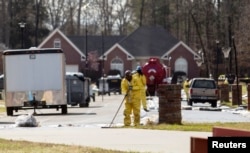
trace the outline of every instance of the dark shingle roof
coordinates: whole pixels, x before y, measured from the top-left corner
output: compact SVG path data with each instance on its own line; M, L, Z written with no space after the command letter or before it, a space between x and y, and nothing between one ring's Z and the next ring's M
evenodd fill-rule
M124 48L131 54L134 56L161 56L169 50L180 41L178 40L162 27L160 26L143 26L141 27L140 27L128 36L105 36L103 37L104 43L104 52L108 51L111 47L117 43L118 43ZM102 45L102 36L97 36L89 35L90 36L87 36L88 47L87 45L88 52L93 51L98 51L99 55L101 55L103 50ZM86 53L86 49L85 45L86 41L86 36L67 36L84 54Z
M91 51L96 51L96 49L101 56L103 47L103 43L104 45L104 52L105 52L110 48L116 43L123 39L126 36L104 36L103 39L104 44L103 42L102 44L102 36L95 36L89 35L91 36L87 36L87 48L88 52ZM70 40L74 44L85 54L86 52L86 45L85 47L86 41L86 36L67 36Z
M143 26L141 27L140 27L127 37L119 42L119 44L123 47L130 53L134 56L162 56L165 52L169 50L180 41L178 40L162 27L158 26Z

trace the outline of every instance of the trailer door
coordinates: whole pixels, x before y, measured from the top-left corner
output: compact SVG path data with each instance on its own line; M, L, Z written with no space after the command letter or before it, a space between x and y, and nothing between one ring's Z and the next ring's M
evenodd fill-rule
M61 79L64 74L62 62L63 54L58 54L54 53L56 54L35 54L13 55L6 55L5 59L7 64L6 65L5 73L6 77L7 88L5 89L8 91L32 91L37 90L35 91L42 90L61 90L63 85Z

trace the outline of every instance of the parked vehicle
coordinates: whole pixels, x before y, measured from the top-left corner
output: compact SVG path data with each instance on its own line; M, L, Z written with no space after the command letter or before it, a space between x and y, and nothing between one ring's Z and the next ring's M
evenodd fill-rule
M4 99L4 93L3 95L4 85L4 75L2 75L4 74L0 75L0 99Z
M107 77L101 77L98 81L98 87L99 91L98 89L98 95L103 95L108 94L110 97L109 85L107 79Z
M207 102L211 104L212 107L217 107L218 93L219 93L218 90L215 80L210 78L194 78L190 81L189 92L188 105L192 106L194 102L195 103L199 103L197 102L203 103Z
M160 62L159 58L150 58L146 64L142 66L142 71L146 78L147 84L147 94L151 95L151 96L155 95L157 89L159 84L166 84L167 82L167 77L169 77L169 75L170 69L166 66Z
M74 106L78 105L81 107L87 107L89 106L90 98L90 78L84 77L82 73L78 72L66 72L66 77L67 95L67 104Z
M4 80L4 75L2 75L4 74L0 75L0 90L1 92L4 88L4 82L3 84Z
M121 94L121 81L122 79L120 75L111 75L107 76L107 81L109 88L109 92L111 93L113 92L114 94L119 93L117 94Z
M4 84L5 102L7 115L12 117L13 111L17 111L20 109L25 109L32 108L36 109L41 108L53 108L57 109L61 108L61 114L67 114L67 104L65 95L66 91L65 82L65 59L64 54L62 50L58 48L45 48L41 49L35 48L28 49L5 50L3 53Z

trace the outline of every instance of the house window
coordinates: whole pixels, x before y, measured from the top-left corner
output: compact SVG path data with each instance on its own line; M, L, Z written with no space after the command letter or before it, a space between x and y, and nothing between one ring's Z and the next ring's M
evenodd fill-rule
M54 48L61 48L61 43L60 39L55 39L54 42Z
M188 71L188 64L186 59L182 58L178 58L175 63L175 69L174 67L176 73L178 71L185 72L187 75Z
M110 69L113 70L119 70L121 74L122 75L123 75L124 69L124 64L122 60L119 58L118 57L114 58L111 62Z

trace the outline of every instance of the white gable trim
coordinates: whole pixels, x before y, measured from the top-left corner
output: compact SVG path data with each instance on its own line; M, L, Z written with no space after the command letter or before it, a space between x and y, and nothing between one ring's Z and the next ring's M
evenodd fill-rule
M102 59L107 60L107 55L115 49L113 48L116 48L117 47L127 55L127 60L131 60L135 59L133 55L132 56L129 52L125 51L127 50L125 49L120 45L117 43L116 44L112 46L109 50L104 53L105 54L99 57L99 59ZM103 57L104 56L104 59Z
M56 29L37 47L40 48L45 44L45 43L49 41L52 37L53 36L57 33L59 33L59 36L60 34L63 38L64 39L81 55L81 59L86 59L86 57L78 48L78 47L73 44L58 28Z
M169 60L168 59L169 55L178 47L181 45L182 45L190 52L194 55L194 59L200 59L201 57L188 46L184 43L181 41L174 46L162 56L161 55L161 59Z

